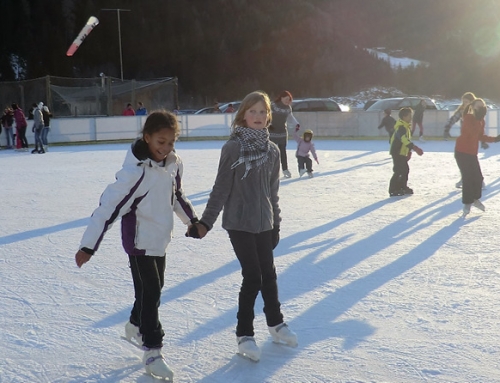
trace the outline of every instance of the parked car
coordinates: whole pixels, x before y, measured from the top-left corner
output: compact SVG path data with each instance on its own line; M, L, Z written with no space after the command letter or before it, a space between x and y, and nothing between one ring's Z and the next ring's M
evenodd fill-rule
M177 116L178 115L193 114L198 110L196 109L180 109L176 111Z
M214 112L214 108L212 105L211 107L206 107L198 110L193 114L212 114Z
M324 111L333 112L341 112L342 110L337 102L329 98L309 98L305 99L292 100L292 112L320 112Z
M404 107L410 107L413 109L419 104L421 99L424 99L426 102L426 109L437 110L438 108L434 101L428 97L422 96L408 96L402 97L387 98L377 101L372 105L365 111L382 111L386 109L398 110Z
M233 104L232 105L234 109L234 112L238 112L236 111L238 110L240 105L241 105L241 101L233 101L231 102L225 103L220 106L220 110L224 113L225 113L227 108L228 108L229 104Z
M363 108L365 111L372 105L376 102L380 100L381 99L371 99L367 101L366 101L363 107Z

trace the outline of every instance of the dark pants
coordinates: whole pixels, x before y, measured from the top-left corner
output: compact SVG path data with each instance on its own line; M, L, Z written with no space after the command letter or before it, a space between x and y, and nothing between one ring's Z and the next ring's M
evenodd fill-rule
M406 187L407 187L408 178L409 172L409 168L408 161L406 156L398 155L392 155L393 161L393 175L390 181L389 189L389 193L396 192Z
M280 152L280 155L282 170L288 170L287 156L286 149L286 143L282 143L284 144L277 144Z
M24 128L16 128L17 130L17 141L18 139L16 146L18 149L21 148L28 148L28 143L26 137L26 127L22 127Z
M274 262L272 244L272 230L255 234L241 231L227 230L236 255L240 263L243 279L239 295L236 334L238 336L254 336L254 331L253 322L255 317L254 310L255 300L260 290L264 303L264 312L268 326L274 326L283 323L283 316L280 310L280 303L278 297L277 277Z
M417 125L419 126L419 136L422 136L423 134L423 128L422 121L413 121L412 124L411 133L413 137L413 135Z
M160 305L161 291L164 284L165 256L161 257L149 256L133 256L129 255L130 266L133 279L135 294L135 302L130 317L130 322L140 328L140 332L143 336L144 346L148 348L158 348L162 346L162 341L164 334L159 318L158 309Z
M473 155L459 152L455 152L455 158L461 173L462 179L462 204L472 204L476 199L480 199L482 195L482 189L483 177L477 155Z
M310 157L305 157L296 155L297 159L299 172L305 168L306 169L308 173L311 173L313 171L312 166L312 161Z

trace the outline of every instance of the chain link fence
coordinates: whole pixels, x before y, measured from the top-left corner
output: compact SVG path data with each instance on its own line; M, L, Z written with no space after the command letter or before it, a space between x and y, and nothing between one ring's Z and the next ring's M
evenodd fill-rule
M178 82L176 77L162 78L142 81L132 80L122 80L104 75L96 78L68 78L53 76L47 76L36 79L11 82L0 82L0 102L4 109L15 102L26 112L31 108L32 104L42 102L49 107L54 116L58 117L99 116L112 116L121 115L127 104L131 103L136 110L137 102L141 101L149 111L156 109L164 109L171 110L178 109Z

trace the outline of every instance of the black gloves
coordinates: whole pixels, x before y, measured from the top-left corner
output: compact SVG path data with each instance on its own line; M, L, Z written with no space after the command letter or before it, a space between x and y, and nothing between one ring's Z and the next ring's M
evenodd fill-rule
M186 237L190 237L199 239L200 238L197 226L194 223L189 230L189 231L185 233L185 235Z
M279 231L280 233L280 227L279 225L275 225L273 228L272 233L272 242L273 250L276 248L279 242L280 238Z
M484 149L488 149L489 147L489 145L485 142L481 142L481 147ZM497 135L496 141L497 143L499 139Z
M186 238L187 237L190 237L198 239L200 239L200 237L196 223L198 223L204 226L207 230L207 233L210 229L209 226L205 223L203 221L199 221L196 219L197 220L192 221L192 225L189 230L189 231L185 233Z

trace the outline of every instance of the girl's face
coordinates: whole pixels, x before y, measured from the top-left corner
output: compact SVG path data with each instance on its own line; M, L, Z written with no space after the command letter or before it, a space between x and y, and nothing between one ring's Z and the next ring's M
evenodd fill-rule
M153 160L157 162L163 161L167 156L174 148L176 137L174 129L164 128L152 134L145 134L144 139L148 146L151 155Z
M244 114L244 118L247 127L254 129L264 129L267 125L268 112L265 104L263 101L259 101L246 110Z
M281 98L281 102L285 105L290 105L292 100L291 99L289 96L286 96Z

